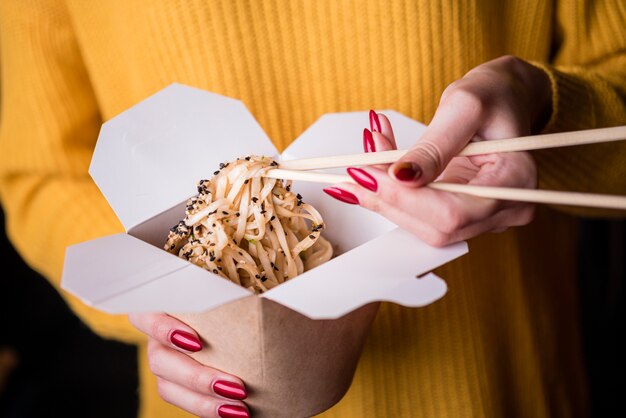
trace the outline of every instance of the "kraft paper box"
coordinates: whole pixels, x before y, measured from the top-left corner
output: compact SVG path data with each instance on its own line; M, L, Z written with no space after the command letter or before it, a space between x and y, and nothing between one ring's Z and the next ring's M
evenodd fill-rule
M389 301L416 308L441 298L448 290L444 281L428 271L468 252L465 242L436 250L379 216L357 206L343 204L323 194L321 185L294 182L293 189L321 212L327 228L323 233L337 251L334 259L259 296L231 282L162 250L169 228L183 218L186 199L196 194L197 181L209 177L220 163L251 154L271 156L279 160L362 152L360 135L368 120L367 112L325 114L280 154L241 101L175 83L103 124L90 167L90 173L128 232L73 245L67 249L62 286L86 303L109 313L165 311L191 325L200 335L205 349L192 355L196 360L244 379L250 395L246 401L254 417L307 417L321 412L338 402L348 389L379 301ZM409 147L424 129L423 125L396 112L386 111L395 131L399 147Z

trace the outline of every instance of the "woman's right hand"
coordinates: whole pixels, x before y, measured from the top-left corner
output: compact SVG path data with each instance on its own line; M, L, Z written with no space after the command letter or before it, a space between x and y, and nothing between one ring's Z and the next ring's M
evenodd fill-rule
M200 340L194 330L180 321L163 313L148 313L146 314L129 314L129 320L137 329L148 336L148 356L150 369L157 377L159 394L165 401L203 418L238 418L249 417L248 409L242 401L247 395L243 382L238 378L201 364L186 354L199 351L203 348Z

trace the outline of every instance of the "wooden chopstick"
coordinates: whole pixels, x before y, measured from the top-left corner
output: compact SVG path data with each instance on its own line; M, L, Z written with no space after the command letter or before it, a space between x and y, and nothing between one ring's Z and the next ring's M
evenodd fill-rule
M559 191L481 186L462 184L435 182L427 185L427 187L443 191L465 194L485 198L536 203L589 207L626 210L626 196ZM272 178L334 184L341 183L355 183L350 176L315 172L295 171L280 169L268 170L265 176Z
M458 156L467 156L494 153L544 149L605 142L617 141L626 139L626 126L617 127L538 135L498 140L474 142L470 143L460 152ZM280 162L280 168L288 170L315 170L329 168L383 164L393 163L405 154L407 150L390 151L311 158L285 161Z

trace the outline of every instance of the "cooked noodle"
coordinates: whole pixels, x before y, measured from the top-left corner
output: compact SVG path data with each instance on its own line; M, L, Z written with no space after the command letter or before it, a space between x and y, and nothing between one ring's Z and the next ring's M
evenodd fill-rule
M221 164L211 180L201 180L198 185L198 194L187 202L185 219L170 230L165 246L166 250L195 264L245 287L256 293L262 293L281 283L329 260L332 255L332 245L320 235L325 226L318 210L303 202L301 196L290 191L291 182L262 177L263 173L278 164L267 157L249 156L234 162Z

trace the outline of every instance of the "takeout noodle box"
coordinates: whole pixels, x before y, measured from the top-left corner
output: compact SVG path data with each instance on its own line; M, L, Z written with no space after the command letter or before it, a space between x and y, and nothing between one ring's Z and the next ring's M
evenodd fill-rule
M412 307L424 306L442 297L447 289L444 281L429 271L467 252L465 242L437 250L378 216L357 206L343 204L324 195L319 184L294 182L293 189L322 213L326 227L324 234L335 247L335 258L259 296L233 283L162 250L169 228L183 218L185 201L196 193L196 182L209 177L219 164L246 155L267 155L279 160L361 152L360 133L368 120L367 112L325 114L280 154L241 101L174 83L102 125L89 172L125 227L126 234L116 234L72 246L67 249L62 282L63 288L81 298L84 302L109 313L165 311L194 327L203 340L203 351L193 354L198 361L243 378L251 394L246 402L255 417L303 417L315 415L336 403L348 389L361 351L380 301L389 301ZM409 147L424 129L423 125L394 111L384 111L393 124L399 147Z

